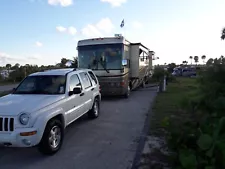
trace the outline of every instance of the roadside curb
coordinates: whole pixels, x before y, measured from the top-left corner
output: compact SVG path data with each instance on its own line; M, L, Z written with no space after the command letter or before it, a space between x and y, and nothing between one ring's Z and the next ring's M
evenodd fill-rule
M144 123L144 126L142 130L139 142L137 146L136 152L131 166L131 169L138 169L140 165L142 153L145 146L145 142L146 142L150 126L150 120L152 116L152 104L150 104L148 111L148 113ZM152 101L153 104L158 93L157 88L155 92L154 90L154 97ZM155 87L159 86L157 85L155 86L153 87Z

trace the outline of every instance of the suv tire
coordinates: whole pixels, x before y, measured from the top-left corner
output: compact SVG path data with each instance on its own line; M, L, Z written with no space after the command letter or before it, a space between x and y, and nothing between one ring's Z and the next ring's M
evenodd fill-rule
M92 108L88 113L89 118L94 119L98 117L99 116L100 108L100 102L98 98L95 98L94 101Z
M60 120L56 119L54 119L49 121L46 127L40 143L39 142L38 148L41 153L45 155L53 155L60 150L61 147L63 142L64 136L64 128Z

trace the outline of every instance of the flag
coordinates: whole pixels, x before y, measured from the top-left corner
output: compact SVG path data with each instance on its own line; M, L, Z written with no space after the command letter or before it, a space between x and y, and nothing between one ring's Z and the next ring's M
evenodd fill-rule
M120 25L121 28L124 27L124 19L123 19Z

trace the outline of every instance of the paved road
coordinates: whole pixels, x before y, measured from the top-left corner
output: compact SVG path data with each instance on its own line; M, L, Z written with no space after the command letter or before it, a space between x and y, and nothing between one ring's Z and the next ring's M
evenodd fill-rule
M118 98L110 99L103 99L101 107L101 115L98 119L90 120L85 116L74 123L67 129L64 144L61 151L60 151L55 155L51 157L44 157L34 148L24 149L0 148L0 168L5 169L13 169L17 168L26 169L98 169L126 169L130 168L134 157L137 146L144 124L145 119L150 106L156 93L156 89L152 88L147 88L132 92L132 93L129 99Z
M8 91L13 89L13 88L17 87L18 84L12 84L10 85L6 85L0 86L0 92Z

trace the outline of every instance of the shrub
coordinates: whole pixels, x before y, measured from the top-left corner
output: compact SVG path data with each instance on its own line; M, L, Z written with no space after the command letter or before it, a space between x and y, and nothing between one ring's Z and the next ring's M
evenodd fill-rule
M225 66L224 62L218 62L219 59L215 59L211 66L206 67L206 68L203 72L201 69L200 76L198 79L198 86L181 100L181 107L186 110L185 119L182 124L178 123L174 123L171 119L167 124L167 128L169 132L168 137L168 144L171 150L177 154L173 160L173 164L177 167L181 169L218 169L225 168L225 113L225 90L224 86L225 82Z

